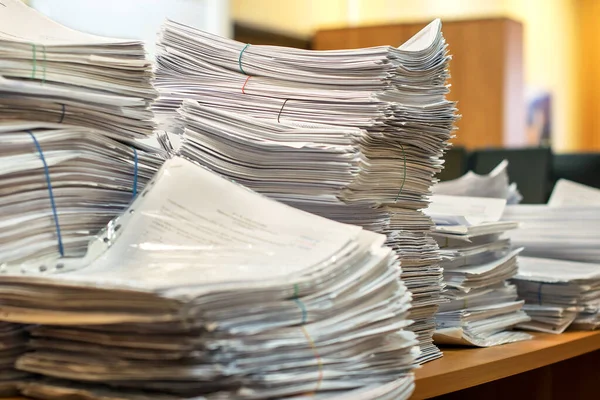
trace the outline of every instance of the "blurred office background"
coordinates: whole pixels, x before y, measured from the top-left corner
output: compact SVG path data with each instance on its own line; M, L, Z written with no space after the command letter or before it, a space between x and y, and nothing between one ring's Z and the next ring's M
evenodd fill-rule
M440 17L444 23L443 29L454 58L451 64L451 99L459 101L459 110L462 116L454 143L459 154L467 154L464 168L474 168L472 153L486 150L509 149L537 149L540 162L557 164L544 151L570 156L576 153L585 153L592 161L581 162L591 175L600 176L600 125L597 121L600 109L600 0L26 0L29 4L67 26L101 35L142 38L152 44L162 19L169 18L218 34L253 44L272 44L319 50L360 47L388 44L398 46L434 18ZM535 156L520 154L526 164Z

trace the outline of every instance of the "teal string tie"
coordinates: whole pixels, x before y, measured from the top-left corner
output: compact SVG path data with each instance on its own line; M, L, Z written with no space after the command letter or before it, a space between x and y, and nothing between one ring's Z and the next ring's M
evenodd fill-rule
M242 50L240 51L238 59L239 68L241 72L245 75L247 75L244 70L242 66L242 56L244 52L250 45L251 44L246 44Z
M42 84L45 84L46 80L46 61L47 57L46 50L46 46L44 45L42 45L43 57L43 61L42 65L43 73Z
M301 311L301 325L305 325L307 321L307 310L305 304L298 298L299 294L299 289L298 284L294 284L294 296L293 301L297 304Z
M32 43L32 72L31 79L35 79L36 78L37 64L37 47L35 43Z

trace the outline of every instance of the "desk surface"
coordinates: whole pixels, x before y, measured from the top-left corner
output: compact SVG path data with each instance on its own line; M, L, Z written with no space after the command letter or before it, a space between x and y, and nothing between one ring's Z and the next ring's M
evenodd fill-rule
M534 334L534 340L483 349L470 349L464 348L444 349L444 358L428 363L416 371L416 390L411 399L424 399L464 389L545 366L600 349L600 331L595 332L569 332L561 335L541 334ZM7 400L26 400L18 398L6 399Z
M570 332L559 335L545 334L534 334L534 340L481 349L467 349L463 348L443 349L444 354L442 358L426 364L416 371L416 389L412 399L424 399L464 389L555 363L600 349L600 331L595 332Z

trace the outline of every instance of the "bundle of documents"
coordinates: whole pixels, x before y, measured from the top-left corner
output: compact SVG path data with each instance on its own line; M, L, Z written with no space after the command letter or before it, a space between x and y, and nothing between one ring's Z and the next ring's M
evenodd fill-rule
M159 168L165 155L148 154L141 150L153 147L137 140L149 137L154 126L149 106L156 94L151 84L151 63L146 60L142 42L102 38L71 30L55 23L17 0L2 0L0 8L0 275L19 268L22 263L35 262L38 271L44 271L59 258L80 256L85 253L89 240L114 217L123 211ZM26 350L26 325L2 323L0 327L0 395L11 395L18 383L27 380L29 374L13 369L15 359Z
M0 264L14 264L25 261L82 256L91 237L124 209L158 169L167 153L154 150L152 145L145 143L153 126L149 104L155 95L150 80L152 76L149 61L145 60L142 42L98 37L72 30L56 23L18 1L6 0L0 10L0 136L3 142L0 148L0 203L2 232L0 236ZM151 155L142 149L153 149Z
M508 161L504 160L488 174L482 175L469 171L464 175L457 179L440 182L433 186L432 190L434 194L491 198L499 198L506 199L508 204L517 204L522 200L522 196L518 190L516 183L509 183L508 170Z
M519 257L519 272L514 281L518 288L519 296L526 301L525 310L533 318L531 322L524 323L519 326L526 329L558 334L563 332L570 326L577 329L597 329L600 325L600 264L588 263L529 257Z
M17 0L3 0L0 12L0 102L0 118L4 121L11 119L30 120L82 126L96 129L112 137L130 141L151 134L154 126L153 117L149 107L156 94L151 82L152 74L150 61L146 60L142 41L106 38L95 36L72 30L56 23Z
M413 295L413 317L423 353L420 360L425 361L441 356L439 350L432 344L433 316L441 299L442 277L436 243L428 234L432 223L420 210L426 206L431 184L442 164L440 158L454 129L455 104L445 99L448 57L440 22L436 20L399 48L385 46L365 49L318 52L269 46L247 45L211 35L171 21L165 24L160 35L156 86L161 94L154 108L166 128L182 132L180 154L252 189L293 206L341 222L355 224L387 235L389 244L400 256L406 284ZM181 129L171 120L180 106Z
M511 240L526 248L523 253L526 257L520 257L519 275L515 278L520 297L526 301L525 310L533 318L531 322L519 325L523 328L552 333L561 333L570 327L578 329L595 329L600 327L600 237L597 226L600 222L600 190L565 180L558 180L547 205L511 206L506 209L503 218L521 221L521 229L511 233Z
M17 388L18 384L27 379L29 374L14 368L14 365L18 357L26 351L27 337L23 325L0 322L0 396L5 397L11 396L17 394Z
M412 369L419 352L415 334L407 330L411 295L401 280L397 256L385 244L385 236L309 214L260 195L177 156L167 161L153 180L122 215L110 223L90 245L89 251L83 259L63 259L41 271L38 263L27 263L6 271L0 283L0 311L6 321L32 324L31 352L19 357L17 368L54 379L27 384L24 391L44 398L57 393L67 394L84 393L90 398L179 399L202 395L204 399L229 399L314 398L333 399L408 399L414 387Z
M0 123L0 135L2 142L0 153L0 225L2 229L0 237L0 263L17 265L19 262L81 256L85 253L89 240L113 218L125 209L138 192L142 191L146 184L158 169L164 160L159 156L143 152L85 128L69 126L43 124L32 122Z
M600 190L572 182L560 180L555 187L547 205L520 205L507 207L502 219L522 222L520 229L510 233L511 240L516 245L525 247L523 255L535 257L559 259L585 262L600 263L600 236L597 231L600 224Z
M522 310L523 301L518 301L516 288L506 281L517 274L517 255L522 249L511 250L509 240L500 236L507 230L516 228L516 223L499 221L507 200L501 199L438 195L434 195L427 211L436 224L434 236L440 245L446 290L444 294L451 302L441 305L436 317L437 328L434 337L436 343L470 345L485 347L529 339L531 335L521 332L509 331L515 326L530 319Z

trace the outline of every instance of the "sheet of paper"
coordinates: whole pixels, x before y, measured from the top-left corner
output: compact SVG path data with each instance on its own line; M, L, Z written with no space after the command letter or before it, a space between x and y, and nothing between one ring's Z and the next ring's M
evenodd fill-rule
M593 188L585 185L563 179L560 179L555 185L552 193L548 202L548 206L553 207L576 206L596 206L600 207L600 189Z
M494 222L499 221L503 213L506 203L505 199L484 198L459 196L437 195L433 195L429 206L425 211L438 225L438 220L443 225L475 225L486 222Z

